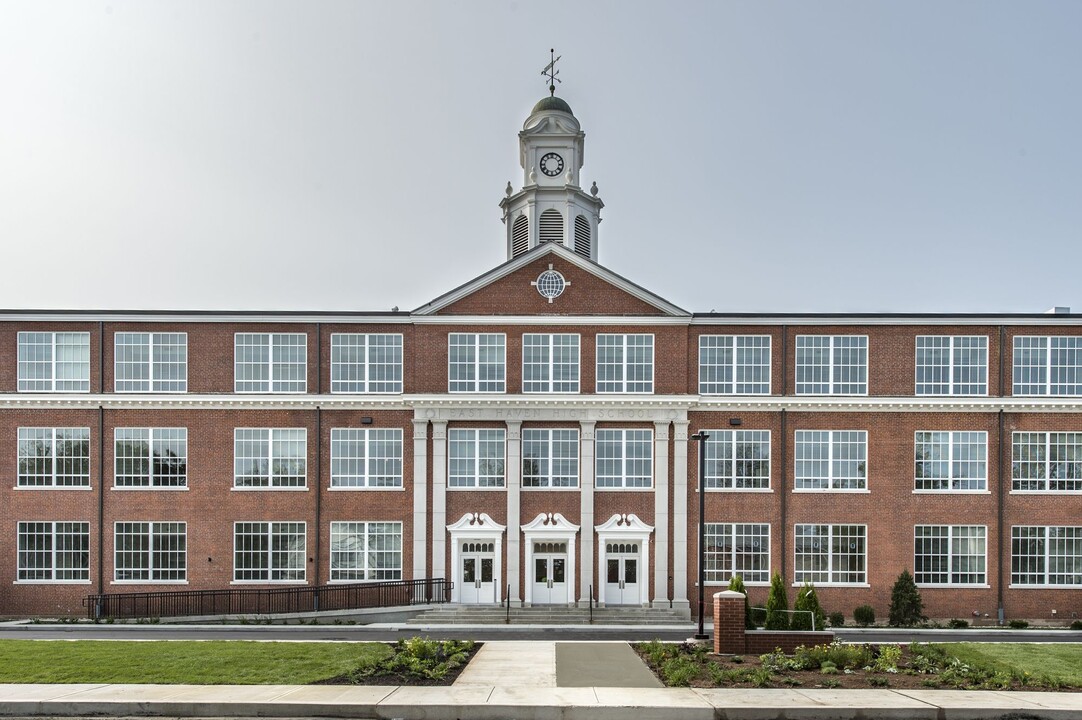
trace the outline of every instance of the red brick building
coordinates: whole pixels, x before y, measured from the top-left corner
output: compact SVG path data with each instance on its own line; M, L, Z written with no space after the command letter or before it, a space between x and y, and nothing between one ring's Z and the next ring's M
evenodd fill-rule
M687 608L696 595L699 453L704 451L706 584L711 593L737 572L761 601L774 571L794 585L813 582L828 612L870 603L884 617L892 583L903 568L914 572L931 617L996 616L1069 621L1082 612L1082 317L1073 315L735 315L687 312L597 264L601 199L579 186L584 136L567 103L553 96L538 102L520 134L523 187L503 199L508 261L413 312L299 313L13 311L0 314L0 565L0 615L79 614L89 593L449 577L455 602L575 605L588 602Z

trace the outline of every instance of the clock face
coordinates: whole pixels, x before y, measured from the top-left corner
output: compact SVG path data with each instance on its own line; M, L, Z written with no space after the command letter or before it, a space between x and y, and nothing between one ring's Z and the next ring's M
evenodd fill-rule
M562 173L564 166L564 162L562 157L556 153L551 152L542 156L540 163L540 168L545 175L552 177Z

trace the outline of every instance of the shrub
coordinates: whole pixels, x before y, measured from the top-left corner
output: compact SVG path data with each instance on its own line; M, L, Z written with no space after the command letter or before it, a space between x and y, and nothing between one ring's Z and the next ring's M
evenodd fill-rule
M874 669L879 672L883 672L894 673L898 671L898 665L902 657L902 651L900 646L896 644L881 645L879 651L874 663Z
M731 579L728 586L728 590L738 592L744 594L745 620L745 625L746 629L756 629L757 626L753 623L752 618L750 604L747 595L747 591L740 575L734 575Z
M672 687L690 686L691 680L697 677L701 668L700 664L692 657L682 655L666 660L661 666L661 674L666 685Z
M788 614L788 600L784 581L779 573L775 572L772 577L771 584L766 605L766 616L764 626L766 630L788 630L790 626Z
M1075 630L1082 630L1082 620L1075 620L1070 624L1070 629Z
M916 585L913 577L906 568L901 573L893 586L889 617L889 625L894 627L901 626L907 627L916 625L927 619L923 614L923 602L919 590Z
M1023 629L1028 627L1029 625L1028 621L1019 619L1014 619L1009 621L1009 626L1014 629Z
M810 583L805 583L798 592L794 606L794 610L803 612L794 613L791 622L791 630L821 630L825 628L826 622L825 616L814 588ZM814 629L812 620L814 615Z
M969 621L962 619L953 618L948 621L948 626L953 629L963 629L969 627Z
M830 625L833 627L840 627L844 626L845 622L845 617L844 613L840 612L834 612L829 615Z
M864 627L871 625L875 622L875 615L874 608L869 605L863 605L856 608L853 613L854 620L859 626Z
M431 640L427 638L414 637L400 640L396 643L393 654L385 659L359 667L354 673L359 677L400 674L429 679L439 679L445 677L447 673L466 662L474 646L472 641L447 640L443 641Z

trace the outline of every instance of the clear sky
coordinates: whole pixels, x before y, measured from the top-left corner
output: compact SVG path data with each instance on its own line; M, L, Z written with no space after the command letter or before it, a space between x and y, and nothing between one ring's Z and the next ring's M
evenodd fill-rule
M0 3L0 308L359 310L411 309L506 260L498 203L508 180L520 187L517 135L533 103L548 93L541 72L552 46L563 56L558 94L570 103L587 134L583 184L596 181L605 204L599 236L601 263L688 310L796 312L1039 312L1058 304L1082 310L1082 3L1073 0L840 2L269 2L84 0Z

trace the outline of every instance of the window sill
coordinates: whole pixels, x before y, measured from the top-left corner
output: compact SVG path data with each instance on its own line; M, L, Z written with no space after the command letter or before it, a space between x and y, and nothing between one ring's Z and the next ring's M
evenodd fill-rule
M110 582L110 585L121 585L125 586L142 585L165 585L178 586L182 585L186 586L190 583L186 580L115 580Z
M57 486L53 485L43 486L18 486L18 485L12 488L19 491L65 491L69 490L80 491L90 491L94 489L92 486Z
M929 584L917 583L916 586L920 589L990 589L990 584L972 583L973 584L965 583L930 584Z
M401 484L396 486L329 486L325 488L329 492L350 492L354 491L367 492L376 492L381 491L400 492L405 490Z
M187 492L190 488L186 486L112 486L109 491L128 492Z
M17 580L13 582L13 585L91 585L91 581L89 580Z
M263 487L253 487L243 486L241 487L233 486L230 491L239 492L274 492L278 491L283 492L306 492L310 489L306 486L302 487L277 487L273 486Z
M918 495L942 495L946 494L963 495L992 495L991 491L986 489L982 490L965 490L945 489L941 490L919 489L914 489L911 494Z

